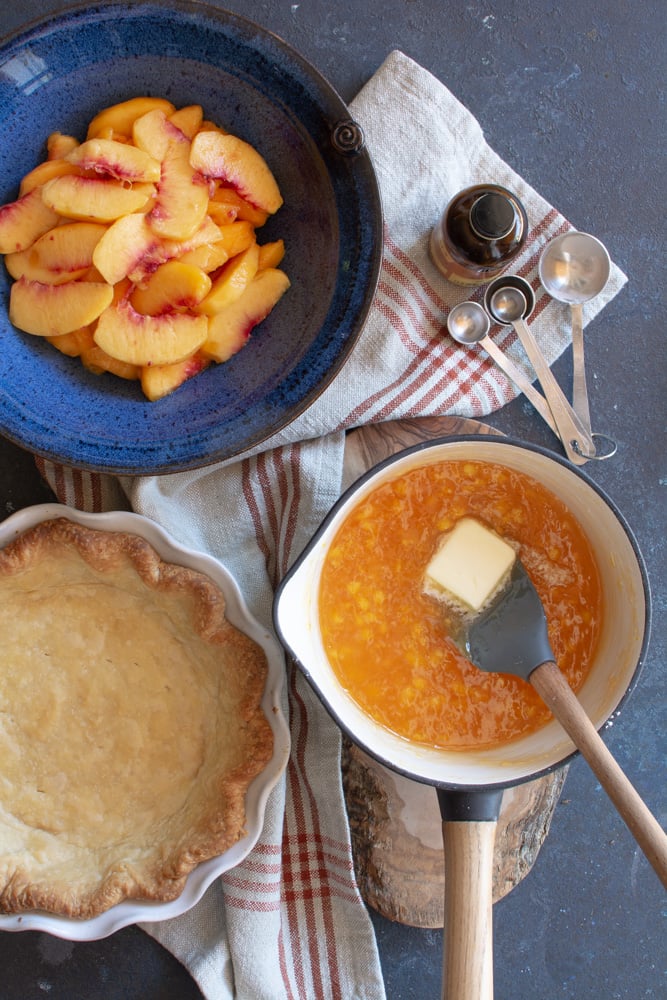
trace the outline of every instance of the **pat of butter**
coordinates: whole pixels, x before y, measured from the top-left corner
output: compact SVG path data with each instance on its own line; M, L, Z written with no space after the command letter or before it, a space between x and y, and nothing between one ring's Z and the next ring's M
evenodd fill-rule
M433 587L443 590L475 611L479 610L499 587L513 566L516 557L514 549L498 535L473 518L467 517L458 521L453 530L449 532L426 568L426 587L433 594Z

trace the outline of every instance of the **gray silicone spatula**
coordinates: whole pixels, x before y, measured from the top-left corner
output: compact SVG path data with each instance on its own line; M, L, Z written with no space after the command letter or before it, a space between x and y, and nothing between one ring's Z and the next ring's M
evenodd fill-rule
M540 598L525 568L515 556L510 568L498 585L492 579L489 588L491 593L480 609L461 616L459 633L451 636L470 661L484 671L511 674L521 677L532 685L584 757L663 883L667 888L667 837L604 743L557 664L548 637L546 616ZM466 549L465 576L469 579L485 580L485 540L480 536L481 544ZM463 566L459 563L450 567L447 591L457 601L464 599L453 583Z

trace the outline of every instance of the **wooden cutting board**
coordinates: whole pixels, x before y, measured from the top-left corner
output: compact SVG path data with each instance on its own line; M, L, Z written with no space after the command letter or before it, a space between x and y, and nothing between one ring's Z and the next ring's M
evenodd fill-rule
M444 926L444 869L441 819L435 789L392 772L345 739L343 753L343 783L351 830L354 864L360 890L365 902L385 917L408 925L427 928ZM505 790L496 834L493 879L494 902L503 897L530 871L545 839L568 771L563 767L551 775ZM368 469L398 451L427 440L454 435L497 433L477 421L456 417L437 417L395 421L356 429L347 435L344 465L344 488Z

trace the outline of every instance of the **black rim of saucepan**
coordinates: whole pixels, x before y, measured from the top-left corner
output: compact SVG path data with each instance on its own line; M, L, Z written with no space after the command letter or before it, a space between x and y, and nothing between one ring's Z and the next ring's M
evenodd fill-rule
M427 779L386 759L354 732L331 706L314 681L307 665L294 656L279 624L278 608L283 590L313 549L339 511L362 485L383 470L410 455L448 444L480 441L480 435L455 435L427 440L402 450L379 462L362 475L343 493L330 510L307 545L288 571L276 590L273 607L274 628L283 646L311 685L328 712L351 741L387 768L408 778L436 788L443 819L478 821L497 819L503 790L540 778L559 770L580 754L576 749L552 764L528 774L493 782L468 785ZM641 673L649 640L651 621L651 598L647 570L635 536L624 516L607 494L580 468L574 466L564 458L541 446L504 436L485 436L482 440L491 447L512 446L538 454L567 468L569 472L583 480L607 505L620 523L634 552L641 576L645 602L645 614L643 640L632 677L610 718L616 718L634 689ZM602 733L609 723L608 718L600 728Z

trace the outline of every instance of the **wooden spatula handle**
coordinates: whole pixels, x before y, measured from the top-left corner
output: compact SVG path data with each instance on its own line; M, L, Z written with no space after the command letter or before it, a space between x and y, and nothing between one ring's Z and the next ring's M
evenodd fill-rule
M445 854L445 914L442 995L443 1000L493 1000L492 874L496 822L446 822L442 823Z
M562 673L554 662L546 662L535 669L529 676L530 682L568 734L591 768L664 885L667 889L667 836L614 758L600 736Z

